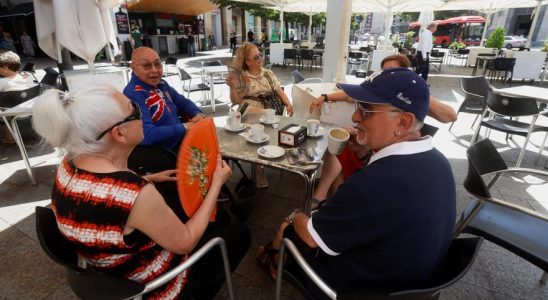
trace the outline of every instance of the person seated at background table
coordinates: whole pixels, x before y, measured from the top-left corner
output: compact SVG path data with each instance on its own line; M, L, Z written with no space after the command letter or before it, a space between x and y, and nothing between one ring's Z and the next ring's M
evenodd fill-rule
M426 82L412 71L404 67L376 72L360 85L340 84L342 90L356 102L356 109L351 119L357 123L357 142L370 147L374 152L368 164L362 167L346 180L328 200L310 217L296 209L283 221L273 241L265 246L259 248L257 260L272 276L276 276L277 253L282 236L304 243L313 250L303 254L311 266L328 285L337 291L360 290L394 291L423 288L427 286L444 260L451 242L456 213L456 197L454 177L448 160L432 144L432 136L421 137L420 130L429 108L429 92ZM307 282L313 293L313 298L319 297L315 285Z
M329 192L336 190L337 186L341 184L343 180L347 178L364 164L365 164L371 155L369 147L360 145L355 141L356 133L356 129L351 127L344 127L352 135L348 145L337 157L331 153L327 153L322 170L322 176L313 195L313 208L316 208L327 196ZM453 108L430 95L429 99L430 107L429 105L428 115L443 123L447 123L456 121L457 115ZM327 99L330 101L343 101L352 102L353 100L343 91L338 91L325 96L321 96L314 100L310 107L310 112L312 113L321 109L323 102ZM407 57L403 55L390 55L383 59L381 63L381 69L400 68L409 68L411 64Z
M262 54L256 46L250 43L243 43L238 49L234 58L232 66L238 70L240 70L240 74L236 75L230 72L226 79L226 83L230 88L230 98L232 103L242 106L247 103L248 106L244 113L257 112L261 112L266 108L275 108L273 107L266 107L261 95L272 93L281 101L280 106L282 104L290 117L293 113L292 106L287 96L281 87L280 83L275 74L270 70L263 68L264 59ZM261 188L268 188L268 181L264 174L264 166L258 166L256 174L257 186Z
M142 118L144 134L144 138L141 144L146 145L158 145L177 151L187 130L191 128L193 124L199 120L204 118L202 111L190 100L180 94L172 87L168 83L162 79L163 71L163 65L157 52L149 47L141 47L134 50L132 54L132 58L131 69L133 73L130 81L124 89L124 94L133 102L139 105L142 112ZM182 123L179 117L183 118L184 123Z
M170 170L141 177L128 169L127 160L130 153L143 139L143 134L140 107L109 85L97 84L71 94L52 89L45 92L34 105L33 127L50 145L65 149L68 153L59 166L52 191L52 205L60 231L71 243L82 258L95 269L143 283L149 282L185 261L192 252L214 236L225 238L231 267L233 271L247 251L250 243L250 234L248 228L241 224L227 226L221 229L209 230L208 223L221 187L231 175L232 171L219 155L209 191L200 207L186 224L180 221L155 188L153 182L176 181L176 170ZM224 271L220 253L213 250L191 268L149 295L157 298L180 297L184 299L209 299L214 297L224 282Z
M0 92L19 91L30 88L36 85L31 76L20 74L18 71L21 65L21 61L19 56L15 52L7 50L0 50L0 77ZM7 144L13 144L15 142L11 134L3 122L2 123L3 138L1 138L1 142ZM2 107L2 103L0 103L0 107Z

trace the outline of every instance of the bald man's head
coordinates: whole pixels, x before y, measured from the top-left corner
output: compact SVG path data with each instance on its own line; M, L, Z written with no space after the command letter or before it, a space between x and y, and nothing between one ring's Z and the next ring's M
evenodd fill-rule
M160 58L158 54L155 50L148 47L139 47L133 51L132 55L132 59L131 68L133 72L141 81L154 87L156 87L160 82L162 77L163 71L163 66L161 62Z

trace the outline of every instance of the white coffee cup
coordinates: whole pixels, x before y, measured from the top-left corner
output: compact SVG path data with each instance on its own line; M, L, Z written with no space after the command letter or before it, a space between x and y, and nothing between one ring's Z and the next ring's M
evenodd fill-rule
M345 129L341 128L333 128L329 130L328 139L328 151L333 154L336 155L340 154L346 145L350 136L350 134Z
M227 124L228 128L229 128L233 130L239 129L241 126L241 113L237 111L232 111L232 110L228 112Z
M264 112L264 117L263 115L264 121L271 123L275 121L275 110L273 109L265 109Z
M260 141L263 139L264 135L264 126L260 124L254 124L251 126L250 135L252 140L255 141Z
M315 135L318 133L319 129L320 121L316 119L310 119L308 120L307 121L307 125L308 135Z

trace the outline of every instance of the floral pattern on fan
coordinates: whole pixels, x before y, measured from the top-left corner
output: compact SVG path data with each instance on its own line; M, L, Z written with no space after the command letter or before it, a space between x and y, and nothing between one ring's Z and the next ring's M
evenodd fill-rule
M207 172L209 165L208 153L207 149L203 151L196 147L192 147L192 152L187 172L190 177L190 184L193 184L197 179L199 182L199 187L201 195L204 199L207 194L208 190L207 182L211 179L207 176Z

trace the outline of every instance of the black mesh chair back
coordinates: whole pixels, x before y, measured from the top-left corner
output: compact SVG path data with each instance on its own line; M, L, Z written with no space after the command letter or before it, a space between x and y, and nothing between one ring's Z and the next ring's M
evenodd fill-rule
M514 66L517 58L509 58L499 57L491 61L486 67L487 70L489 70L489 75L492 79L501 78L504 84L507 80L511 84L513 73ZM511 75L508 79L508 72Z
M310 49L301 49L300 53L301 59L306 60L313 60L314 58L314 51Z
M187 80L191 80L192 78L184 69L178 68L180 73L181 79L183 81Z
M23 72L27 72L34 73L35 71L35 64L33 63L27 62L21 70Z
M0 107L5 108L10 108L18 105L24 102L40 95L41 88L39 84L35 86L21 91L16 91L0 92Z
M468 55L470 53L470 49L458 49L457 54L462 55Z
M167 57L165 61L165 65L177 65L177 63L178 59L174 57Z
M487 99L487 105L490 110L498 114L511 117L528 116L534 115L539 113L539 108L536 99L532 98L524 97L518 97L489 92Z
M288 64L288 60L292 60L293 65L297 65L298 61L297 60L297 49L284 49L283 63L283 66L284 70L287 64Z
M40 83L43 87L57 87L58 83L59 73L52 68L53 67L48 67L44 69L45 73L45 74Z
M222 66L222 63L218 60L216 61L202 61L201 63L202 67L213 66Z
M138 294L144 290L145 286L137 282L78 267L78 256L72 245L60 232L52 209L43 207L37 206L35 210L36 214L36 230L39 242L43 250L51 259L65 268L67 272L68 281L72 289L77 296L82 299L125 299Z
M474 167L480 175L483 175L504 170L509 170L507 165L493 144L489 139L485 139L474 144L467 149L467 156L469 160L473 162Z
M305 80L305 77L297 70L295 70L291 72L291 74L293 78L293 83L297 84Z
M356 52L353 51L349 52L349 58L352 59L357 60L362 58L363 57L363 53L361 52Z

